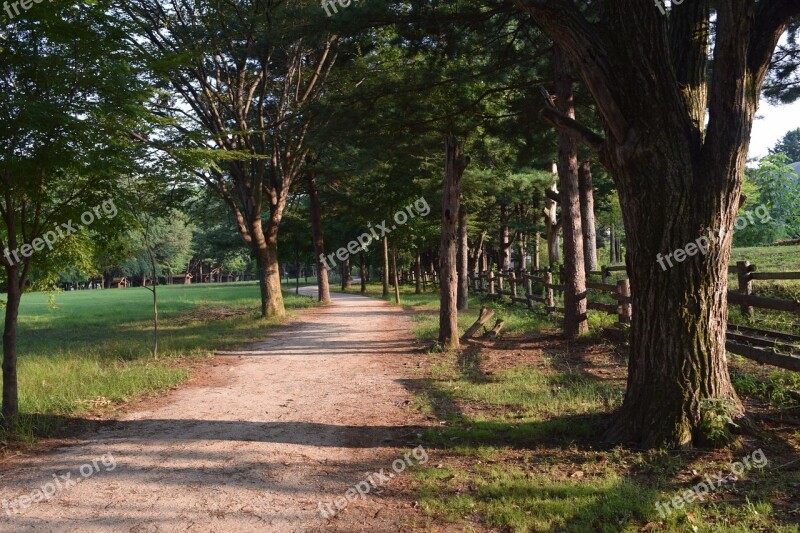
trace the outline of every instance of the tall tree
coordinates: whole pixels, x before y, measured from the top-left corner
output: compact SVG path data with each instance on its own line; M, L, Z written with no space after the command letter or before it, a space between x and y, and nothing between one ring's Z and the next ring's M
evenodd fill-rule
M227 4L213 0L193 1L137 0L120 5L129 16L138 32L133 39L151 59L157 83L164 80L172 89L153 105L167 120L169 138L159 144L171 153L196 158L187 160L188 165L206 164L195 173L231 210L242 238L251 249L259 268L262 316L284 316L278 257L278 232L291 185L301 174L309 150L307 135L315 116L308 109L318 98L336 60L336 37L325 32L314 38L295 25L297 17L311 14L301 9L309 5L299 1L264 3Z
M438 341L444 349L459 349L457 297L457 286L458 282L457 269L457 235L459 208L461 192L461 179L466 168L469 163L469 157L462 156L460 147L453 135L448 135L445 140L445 172L442 205L442 217L440 255L440 312Z
M564 261L564 278L561 282L564 286L564 333L567 339L574 339L588 331L586 284L581 214L577 142L569 132L559 131L559 157L558 168L562 214ZM568 59L559 46L554 46L554 66L557 110L564 116L574 120L575 116L572 75Z
M614 178L620 197L625 227L629 236L627 261L633 295L630 362L625 400L607 435L611 440L636 442L645 446L679 447L703 440L707 418L715 416L705 406L725 404L734 420L744 417L743 407L732 386L728 372L725 345L727 313L727 272L734 221L737 215L751 129L763 84L777 41L800 11L800 0L700 0L672 5L667 17L648 2L600 1L599 12L587 16L570 0L515 0L564 50L590 90L603 121L604 136L551 109L545 116L595 150ZM682 249L710 231L719 236L703 248L706 253L678 254L685 260L663 270L655 258ZM715 47L709 51L713 27Z

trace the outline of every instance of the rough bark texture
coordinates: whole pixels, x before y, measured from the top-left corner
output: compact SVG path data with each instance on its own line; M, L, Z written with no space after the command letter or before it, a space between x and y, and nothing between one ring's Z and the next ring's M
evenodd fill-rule
M307 179L308 191L310 202L310 213L313 243L317 266L317 276L318 300L325 304L330 303L330 294L328 272L323 262L324 258L324 238L321 217L321 209L319 196L319 192L317 187L316 176L313 172L309 172Z
M464 171L469 162L469 158L462 157L460 148L454 136L447 136L445 140L445 172L443 192L441 236L440 251L440 313L438 341L444 349L459 349L457 297L457 232L458 218L461 190L461 179Z
M566 338L573 339L588 331L586 291L583 249L583 240L578 169L577 143L569 133L561 131L559 135L559 162L558 169L561 192L562 222L564 237L564 278L561 282L564 286L564 333ZM554 50L554 65L557 106L560 111L571 118L575 117L571 72L569 61L557 45Z
M462 312L468 308L468 296L469 286L468 265L469 251L467 233L467 213L466 208L462 202L459 207L458 222L458 239L457 262L458 287L457 292L457 309Z
M626 258L633 295L631 352L625 400L607 435L610 440L634 442L642 446L680 447L703 441L703 423L708 402L727 404L730 416L741 417L744 410L730 382L725 351L727 273L734 222L737 214L752 123L771 54L791 18L800 14L800 1L765 2L722 0L715 2L715 37L713 78L708 76L711 11L708 2L688 2L673 6L669 18L662 15L648 3L604 2L600 20L590 24L574 3L564 0L539 1L515 0L562 47L581 74L598 107L604 126L604 137L550 110L544 115L561 129L566 129L596 151L617 185L628 242ZM665 269L658 264L658 257L686 249L687 253ZM697 243L692 254L688 243ZM701 243L705 253L697 253Z
M597 243L594 209L593 187L591 170L589 161L584 161L579 170L580 199L581 215L581 224L583 235L583 245L585 272L596 271L598 266L596 241Z

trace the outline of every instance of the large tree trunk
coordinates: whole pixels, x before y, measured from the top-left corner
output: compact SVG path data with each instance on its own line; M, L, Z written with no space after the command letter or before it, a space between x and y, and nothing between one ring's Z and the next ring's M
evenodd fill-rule
M586 272L597 270L598 263L597 258L596 235L592 175L589 161L587 159L581 166L579 170L581 221L583 236L584 263Z
M465 205L462 202L459 207L458 220L458 239L457 262L458 287L457 292L457 309L462 312L468 308L469 277L467 272L469 252L467 233L467 213Z
M564 235L564 278L562 282L564 286L564 333L566 338L573 339L588 331L585 270L584 269L583 244L578 168L577 143L571 135L565 132L559 132L559 163L558 168L561 192L562 224ZM571 119L575 117L571 70L568 60L557 45L554 50L555 81L558 109Z
M438 342L445 349L459 349L457 291L458 280L457 273L457 227L458 223L461 191L461 180L463 173L469 162L469 158L462 157L460 148L452 135L448 135L445 140L445 172L443 193L439 275L440 279L440 313Z
M572 2L514 2L534 15L536 20L570 56L573 64L579 68L603 118L604 137L550 110L544 113L552 123L575 134L597 153L614 178L619 193L625 230L628 237L626 260L631 283L633 312L627 388L624 403L607 434L610 439L646 446L682 447L708 438L706 422L721 424L720 408L735 420L745 414L728 375L725 345L727 305L727 271L751 131L761 89L776 44L792 18L800 15L800 1L767 2L720 0L714 3L713 15L708 2L674 6L668 18L646 3L606 2L599 20L586 21ZM716 30L713 55L709 55L711 26ZM595 24L602 32L589 31Z
M262 303L262 316L269 317L275 316L281 318L285 318L285 309L282 294L281 279L278 260L277 239L277 235L268 242L267 242L265 258L266 262L265 268L266 274L264 278L266 289L266 294L261 293L266 297L266 302Z
M8 285L8 291L5 312L5 318L3 340L3 359L2 372L3 376L2 407L2 427L10 433L15 433L17 429L19 418L18 389L17 376L17 330L19 307L22 293L19 282L19 265L6 266Z
M318 300L324 304L330 303L330 292L328 275L328 271L324 264L324 239L321 218L321 209L318 189L316 183L316 174L310 171L307 178L308 182L308 191L310 203L310 213L313 243L316 258L317 272Z

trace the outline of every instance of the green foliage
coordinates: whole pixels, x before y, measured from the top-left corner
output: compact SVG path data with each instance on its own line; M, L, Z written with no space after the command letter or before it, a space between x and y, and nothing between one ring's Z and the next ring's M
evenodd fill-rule
M746 222L746 226L734 232L734 245L739 246L749 246L769 243L784 239L800 236L800 178L788 164L791 162L785 154L780 153L763 157L757 168L748 170L745 194L754 190L756 197L750 197L740 211L740 222ZM765 215L756 210L765 211ZM753 213L757 213L754 218Z
M737 427L732 418L732 414L734 407L731 401L723 398L709 398L701 401L700 406L700 410L701 420L699 426L700 431L705 439L712 444L721 446L731 441L730 427Z

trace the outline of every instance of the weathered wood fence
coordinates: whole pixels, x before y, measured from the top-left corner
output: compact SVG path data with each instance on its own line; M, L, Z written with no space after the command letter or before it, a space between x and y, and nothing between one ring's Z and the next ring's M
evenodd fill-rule
M542 304L548 313L563 312L556 304L556 295L563 292L565 286L554 281L556 274L560 280L562 276L547 269L539 271L487 271L470 274L470 286L473 291L497 300L508 299L511 303L523 305L533 310L536 304ZM771 331L729 323L726 348L731 352L758 362L800 372L800 335ZM758 273L755 266L745 261L730 267L729 272L737 275L738 291L730 290L728 296L730 305L740 305L745 316L751 316L754 308L782 311L800 316L800 301L759 296L754 293L753 281L758 280L800 280L800 272L778 272ZM616 303L607 303L590 300L591 293L587 291L587 308L617 316L617 326L630 323L632 312L631 287L628 279L613 280L613 272L626 272L626 266L602 266L601 270L589 272L590 276L601 276L601 282L587 281L586 288L609 294Z

